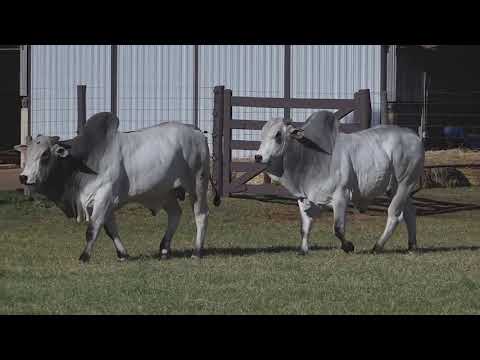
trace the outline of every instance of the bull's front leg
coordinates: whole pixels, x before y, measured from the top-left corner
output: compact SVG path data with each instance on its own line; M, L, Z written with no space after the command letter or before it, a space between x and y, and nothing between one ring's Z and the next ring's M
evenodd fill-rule
M299 255L305 255L309 252L308 242L309 236L312 226L313 222L313 218L307 214L306 210L309 208L308 199L299 199L297 201L299 208L301 219L301 228L300 232L301 238L301 245Z
M94 203L88 226L86 232L86 245L79 259L81 261L84 263L89 262L93 248L98 236L101 229L104 225L107 219L111 216L112 206L110 199L111 199L111 191L108 189L102 189L97 192Z
M333 230L335 235L341 242L341 249L348 253L354 251L354 247L353 243L345 239L346 217L346 212L348 204L348 199L344 193L342 192L335 195L333 199L332 206L333 204L334 221Z

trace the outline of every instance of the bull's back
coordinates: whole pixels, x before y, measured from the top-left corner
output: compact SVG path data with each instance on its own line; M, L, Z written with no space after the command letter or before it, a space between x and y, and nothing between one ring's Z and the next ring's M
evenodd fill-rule
M128 179L129 196L136 196L150 191L167 192L181 180L190 177L195 168L201 165L202 160L208 155L208 147L201 132L181 123L165 123L157 126L133 132L119 134L121 152L125 174Z

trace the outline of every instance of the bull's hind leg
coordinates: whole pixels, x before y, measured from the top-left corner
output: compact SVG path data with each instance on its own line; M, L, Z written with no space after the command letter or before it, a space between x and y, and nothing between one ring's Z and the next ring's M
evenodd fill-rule
M193 210L196 226L196 230L195 249L192 257L196 258L196 257L200 258L202 255L203 248L206 236L207 227L208 223L208 206L207 202L208 180L208 171L203 171L197 177L195 184L195 194L192 194L191 198Z
M381 252L386 242L391 236L399 223L404 219L404 214L408 200L408 197L411 191L411 186L404 183L400 183L398 188L389 206L388 211L388 216L386 226L384 231L382 235L373 248L371 253ZM409 212L408 216L410 216L408 220L411 220L411 213ZM411 228L409 232L410 235Z
M178 202L176 192L174 191L169 195L167 200L163 207L167 213L168 217L168 222L167 229L162 239L160 246L160 253L161 259L166 259L170 256L171 248L171 241L176 231L179 224L182 213L181 207Z
M334 220L334 224L333 228L335 236L341 241L341 249L348 253L354 251L354 247L353 243L345 239L346 217L346 212L348 204L348 200L342 190L341 194L334 196L333 203Z
M128 254L120 239L117 224L113 212L107 220L104 225L105 233L106 231L107 236L111 238L115 247L119 261L123 261L128 259Z
M416 209L412 202L411 198L407 198L404 211L404 218L406 225L408 233L408 250L413 251L417 249L416 236Z

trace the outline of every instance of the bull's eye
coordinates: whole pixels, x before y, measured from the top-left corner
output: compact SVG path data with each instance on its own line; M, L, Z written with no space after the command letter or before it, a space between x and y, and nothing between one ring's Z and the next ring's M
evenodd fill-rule
M47 150L43 152L41 156L41 160L44 161L48 160L50 155L50 151L48 150Z

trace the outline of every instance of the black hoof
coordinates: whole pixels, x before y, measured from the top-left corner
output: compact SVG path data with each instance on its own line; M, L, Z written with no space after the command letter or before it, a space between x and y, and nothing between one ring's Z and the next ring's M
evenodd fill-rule
M118 254L118 258L117 260L121 262L127 261L129 259L129 255L127 254Z
M344 252L349 253L354 251L354 247L353 243L345 241L342 245L341 248Z
M308 254L308 250L306 250L300 249L297 253L297 255L302 256L306 256Z
M201 259L203 256L201 252L194 252L191 256L192 259Z
M378 254L382 252L382 248L378 247L380 246L375 245L370 252L372 254Z
M418 248L415 246L409 246L407 252L409 254L414 254L418 252Z
M160 252L160 260L165 260L170 259L171 256L170 251L169 251L166 249L161 249Z
M79 260L80 261L84 263L88 263L90 259L90 255L84 252L80 255Z

